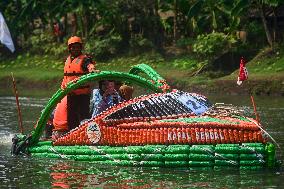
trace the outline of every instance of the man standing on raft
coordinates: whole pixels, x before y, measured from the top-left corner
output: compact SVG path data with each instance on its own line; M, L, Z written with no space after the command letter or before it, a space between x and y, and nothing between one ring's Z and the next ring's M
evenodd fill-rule
M60 135L64 134L68 131L75 128L79 125L82 120L90 118L89 106L90 102L90 94L91 90L89 85L85 85L71 92L67 96L67 125L54 125L53 135ZM67 85L70 81L78 79L82 75L92 72L99 72L95 68L95 62L92 61L92 58L82 53L83 45L81 38L76 36L74 36L68 39L68 49L70 54L65 62L64 71L64 77L61 86L62 89L65 89ZM58 107L62 102L58 104L56 109L60 108ZM55 112L55 118L57 113ZM64 118L63 118L59 120L64 120ZM63 115L57 115L60 116L65 116Z

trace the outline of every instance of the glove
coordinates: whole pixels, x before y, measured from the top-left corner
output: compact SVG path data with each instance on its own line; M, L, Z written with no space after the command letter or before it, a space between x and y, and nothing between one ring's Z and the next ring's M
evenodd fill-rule
M94 64L90 64L86 67L88 68L88 72L92 72L99 73L100 71L101 70L96 70Z

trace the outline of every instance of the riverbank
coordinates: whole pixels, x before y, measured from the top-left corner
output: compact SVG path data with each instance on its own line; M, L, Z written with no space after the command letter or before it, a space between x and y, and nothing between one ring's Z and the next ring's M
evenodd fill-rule
M218 73L206 72L200 74L196 74L201 64L196 60L188 56L164 57L156 53L148 53L140 55L118 57L106 62L97 62L97 68L100 70L111 70L127 72L134 64L146 63L152 67L165 78L172 87L188 91L206 94L219 94L217 93L236 95L252 93L258 95L284 96L284 57L282 51L272 52L266 49L259 53L251 61L246 64L249 72L249 79L240 86L236 84L238 73L238 69L228 75L221 77L222 73ZM13 95L13 88L11 76L11 72L13 72L19 93L23 96L50 96L59 88L62 77L64 60L59 60L51 56L41 56L37 55L33 56L27 54L23 55L19 55L16 59L3 61L0 62L0 96Z

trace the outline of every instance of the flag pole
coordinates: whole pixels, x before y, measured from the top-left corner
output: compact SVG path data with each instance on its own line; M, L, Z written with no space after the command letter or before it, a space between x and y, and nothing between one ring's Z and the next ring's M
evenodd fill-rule
M248 72L245 66L246 63L243 56L242 58L241 56L240 65L239 73L237 83L239 85L243 84L242 83L242 82L248 79ZM257 112L255 101L253 96L251 92L250 94L250 98L254 109L255 117L256 115L256 119L258 126L260 123L260 121L259 116Z
M16 83L14 77L13 72L11 72L11 75L13 82L14 96L15 94L17 108L18 114L18 122L20 130L20 131L23 135L23 127L22 118L20 106L18 98L18 94L16 86Z
M259 116L257 112L256 106L253 95L252 94L250 95L251 101L254 109L255 117L256 115L256 119L258 126L260 123L260 121Z

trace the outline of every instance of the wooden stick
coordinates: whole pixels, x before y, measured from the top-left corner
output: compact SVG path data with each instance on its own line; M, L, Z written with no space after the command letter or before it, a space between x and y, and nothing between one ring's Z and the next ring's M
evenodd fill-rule
M255 113L257 124L259 124L260 123L259 116L257 112L255 103L253 95L249 96L251 97L252 104L254 109L254 113Z
M13 82L14 95L15 95L17 107L18 115L18 122L20 130L20 131L23 135L23 127L22 118L20 106L18 98L18 94L16 86L16 84L13 74L13 72L11 72L11 74Z

